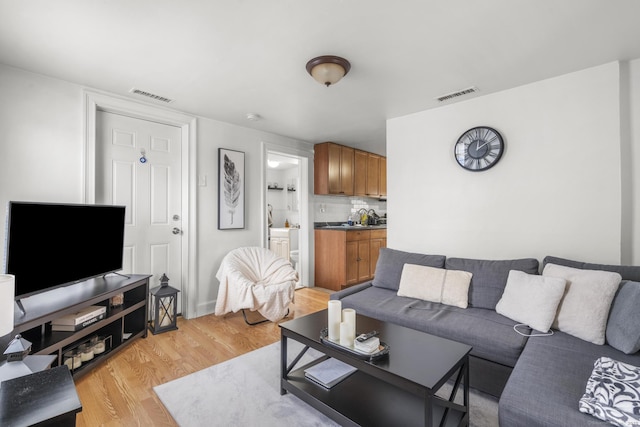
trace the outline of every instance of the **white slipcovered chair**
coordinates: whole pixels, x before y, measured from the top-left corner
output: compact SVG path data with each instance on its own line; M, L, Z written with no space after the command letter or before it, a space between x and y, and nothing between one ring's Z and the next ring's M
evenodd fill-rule
M292 267L290 262L280 257L270 250L259 247L242 247L233 250L225 256L216 275L220 283L215 310L215 315L221 315L242 310L246 322L251 325L262 322L249 323L244 310L257 311L269 321L275 322L287 316L289 304L294 300L295 285L298 279L297 271Z

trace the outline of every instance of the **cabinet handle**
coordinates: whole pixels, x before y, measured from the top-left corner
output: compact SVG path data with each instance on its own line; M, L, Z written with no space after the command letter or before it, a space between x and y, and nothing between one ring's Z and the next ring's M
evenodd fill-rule
M362 258L357 258L356 261L358 262L362 260Z

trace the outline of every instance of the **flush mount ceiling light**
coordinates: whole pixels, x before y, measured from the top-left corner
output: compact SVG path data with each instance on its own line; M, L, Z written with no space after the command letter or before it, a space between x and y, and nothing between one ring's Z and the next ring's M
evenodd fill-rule
M268 160L268 166L271 168L277 168L281 162L273 160Z
M324 85L329 86L336 83L349 72L351 65L346 59L336 56L326 55L324 56L320 56L312 59L306 64L306 68L309 73L315 80Z

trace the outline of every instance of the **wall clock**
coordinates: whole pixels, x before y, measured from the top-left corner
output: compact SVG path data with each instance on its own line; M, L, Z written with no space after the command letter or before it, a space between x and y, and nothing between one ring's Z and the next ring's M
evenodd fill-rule
M504 142L502 137L499 132L492 128L484 126L480 126L468 130L462 134L455 145L454 153L457 163L465 169L476 172L486 170L494 166L500 159L504 150Z

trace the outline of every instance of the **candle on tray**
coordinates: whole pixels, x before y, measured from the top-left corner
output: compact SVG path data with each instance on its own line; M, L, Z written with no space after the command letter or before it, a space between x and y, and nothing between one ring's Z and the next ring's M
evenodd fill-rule
M356 328L356 313L355 309L347 308L342 310L342 321L348 324L348 337L346 337L350 340L349 347L353 347L353 341L355 340Z
M340 322L340 345L345 346L343 347L353 348L353 344L355 337L351 332L351 325L347 322Z
M341 308L341 301L335 300L330 300L328 303L328 335L330 340L337 342L339 342L340 338L340 326L342 313Z
M355 336L355 325L356 319L355 315L356 313L354 309L347 308L347 309L342 310L342 322L340 326L340 344L346 347L353 348L354 344Z

